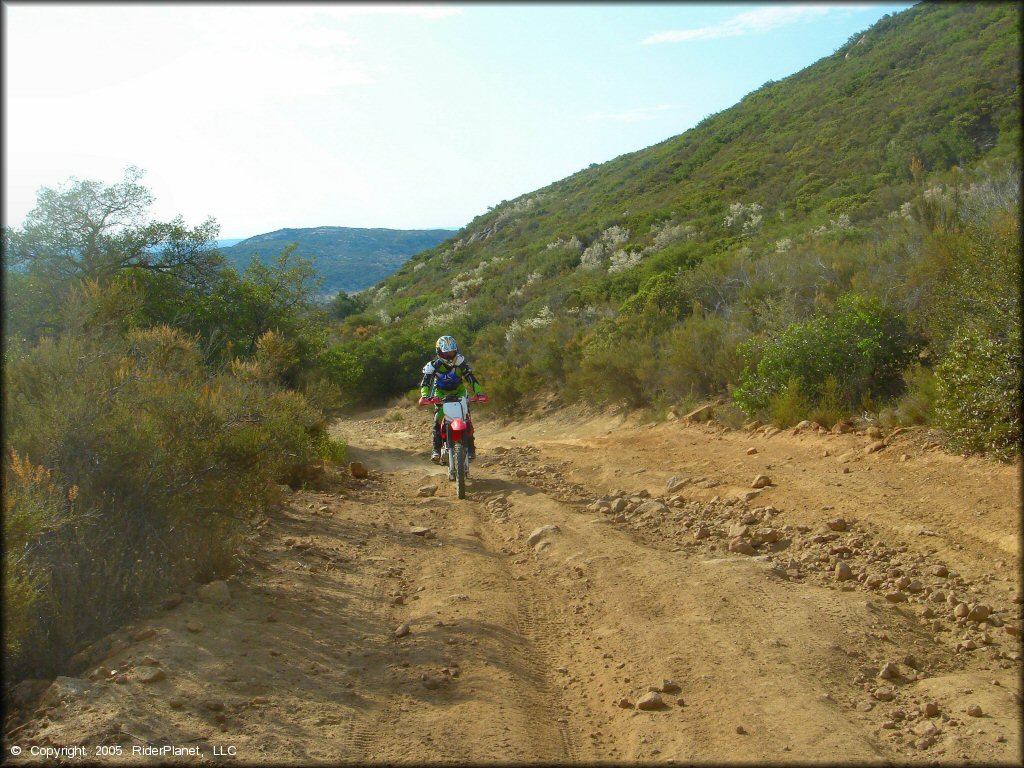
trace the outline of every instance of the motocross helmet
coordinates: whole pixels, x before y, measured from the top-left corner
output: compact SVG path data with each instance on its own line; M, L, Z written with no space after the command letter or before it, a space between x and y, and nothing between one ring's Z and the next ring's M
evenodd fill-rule
M439 338L436 343L436 352L439 357L444 360L450 362L454 361L458 354L458 346L455 339L451 335L446 335Z

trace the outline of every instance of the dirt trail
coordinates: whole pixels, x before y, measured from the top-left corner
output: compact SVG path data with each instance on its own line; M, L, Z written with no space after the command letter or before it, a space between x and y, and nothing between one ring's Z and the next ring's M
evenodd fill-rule
M122 747L121 760L151 762L132 747L198 747L205 760L255 762L589 762L598 761L823 762L1021 763L1019 468L941 454L910 431L867 454L868 436L730 430L675 421L645 426L619 417L558 414L524 424L500 424L477 409L479 459L472 467L468 498L460 502L441 468L427 462L427 416L401 406L335 425L370 474L327 490L293 492L254 537L225 604L200 588L86 651L93 659L6 725L5 750L43 746ZM636 706L654 688L662 703L649 711ZM772 482L756 491L750 486L759 473ZM988 606L959 619L953 611Z

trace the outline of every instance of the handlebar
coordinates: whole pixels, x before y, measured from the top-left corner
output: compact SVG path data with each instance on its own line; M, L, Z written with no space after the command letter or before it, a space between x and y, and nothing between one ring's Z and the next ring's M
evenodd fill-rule
M437 405L442 404L445 400L439 397L431 397L427 398L421 397L418 401L418 405L424 406L431 405ZM489 402L489 396L485 394L481 395L474 395L468 398L469 402L479 402L484 403Z

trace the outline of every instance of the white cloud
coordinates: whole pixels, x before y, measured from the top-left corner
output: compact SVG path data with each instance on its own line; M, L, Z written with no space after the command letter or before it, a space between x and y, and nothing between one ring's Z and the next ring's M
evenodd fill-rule
M598 112L587 115L587 119L593 121L624 122L634 122L649 121L657 119L657 114L671 109L671 105L656 105L658 106L635 108L617 112Z
M833 8L826 5L803 4L791 6L773 6L741 13L721 23L709 26L661 32L645 38L642 44L653 44L714 39L764 33L781 27L812 20L830 12Z

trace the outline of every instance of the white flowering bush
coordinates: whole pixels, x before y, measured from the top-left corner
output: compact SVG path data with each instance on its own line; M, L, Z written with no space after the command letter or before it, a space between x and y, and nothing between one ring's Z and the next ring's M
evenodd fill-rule
M425 325L429 326L442 325L449 325L458 318L466 314L468 310L467 306L463 304L445 303L433 309L428 315L425 321Z
M661 250L670 245L676 242L691 239L696 236L696 229L692 225L672 224L666 222L654 229L654 236L651 251Z
M609 273L614 273L624 271L640 263L643 257L642 252L629 252L621 249L613 253L610 259L608 270Z
M584 248L582 242L576 235L572 235L567 241L564 237L560 237L554 241L547 244L546 247L547 250L553 250L563 248L576 251L580 251Z
M581 255L580 267L586 269L595 269L600 267L606 257L615 252L617 246L626 243L630 236L630 230L614 225L607 229L586 248Z
M763 221L763 206L756 202L746 205L741 202L735 202L730 205L729 213L722 222L729 229L739 224L742 234L748 236L760 231Z
M792 239L787 237L776 241L775 247L776 253L784 253L791 250L793 244Z
M549 326L555 320L555 316L548 306L544 306L535 317L531 318L513 320L506 332L505 337L507 342L511 342L514 338L525 330L535 330Z
M451 288L453 297L460 298L465 296L471 293L483 283L483 278L480 274L463 274L458 276L452 281Z
M811 230L811 234L815 236L822 236L832 232L852 229L852 223L848 214L842 213L835 219L831 219L828 224L823 224L816 227Z

